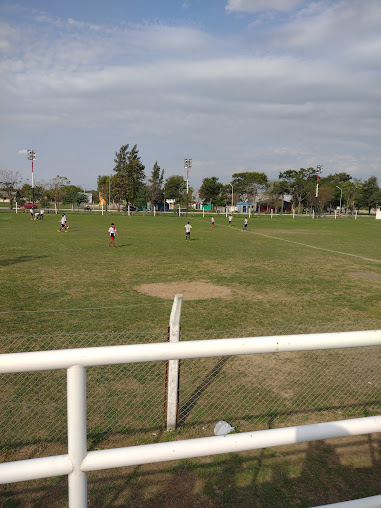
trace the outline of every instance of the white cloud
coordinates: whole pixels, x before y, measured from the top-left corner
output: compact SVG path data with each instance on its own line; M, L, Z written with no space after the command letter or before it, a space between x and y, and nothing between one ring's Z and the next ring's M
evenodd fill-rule
M276 10L281 11L288 11L293 9L299 5L304 1L302 0L229 0L225 8L229 12L239 12L254 13L262 11Z
M239 34L219 34L187 26L156 24L103 26L69 20L59 20L45 16L42 24L36 27L7 25L5 38L0 76L3 93L2 121L21 146L33 145L39 150L39 170L51 149L50 159L46 163L46 171L53 171L57 152L65 151L69 159L65 167L74 167L70 180L75 181L75 167L87 168L88 173L109 170L115 150L124 143L137 143L145 155L147 167L156 160L169 171L180 173L185 152L194 160L193 177L198 179L215 174L226 182L237 169L268 171L275 178L280 170L320 163L333 172L347 165L354 174L361 175L379 168L380 154L378 139L380 128L379 52L381 45L378 29L381 14L377 4L369 0L374 9L373 15L364 12L358 0L330 3L314 2L294 13L291 19L282 16L281 24L269 27L263 18L259 27L248 26ZM229 5L249 9L249 4L259 6L261 2L230 2ZM0 152L4 155L6 147L7 137ZM94 145L98 150L94 163Z

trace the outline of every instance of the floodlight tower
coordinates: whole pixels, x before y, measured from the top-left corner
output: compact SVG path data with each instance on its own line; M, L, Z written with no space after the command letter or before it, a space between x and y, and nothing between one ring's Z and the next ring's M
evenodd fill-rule
M186 216L188 216L188 208L189 190L189 170L192 166L192 159L184 159L184 168L186 169L187 173L187 178L186 183L187 181L186 194L187 197L186 202Z
M32 164L32 194L33 212L34 210L34 204L35 200L34 189L34 167L33 163L36 157L36 151L34 150L28 149L28 160L31 160Z
M315 196L316 200L315 209L316 217L318 217L318 194L319 180L319 176L322 171L323 166L321 165L317 165L316 171L317 177L316 194Z

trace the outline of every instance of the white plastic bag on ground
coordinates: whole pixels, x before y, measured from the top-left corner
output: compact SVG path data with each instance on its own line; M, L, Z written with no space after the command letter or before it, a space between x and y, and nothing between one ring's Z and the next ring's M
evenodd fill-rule
M225 435L233 431L235 427L231 427L226 421L219 421L216 425L214 429L214 433L216 436L220 436Z

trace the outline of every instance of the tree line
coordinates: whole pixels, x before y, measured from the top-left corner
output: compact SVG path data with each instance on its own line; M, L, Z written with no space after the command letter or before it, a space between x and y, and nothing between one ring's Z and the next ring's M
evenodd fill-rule
M97 197L97 191L92 191L86 192L78 186L74 185L66 178L58 175L46 183L37 183L34 187L34 193L30 183L23 183L22 176L19 172L15 172L8 170L0 170L0 190L3 197L9 200L11 210L15 201L21 206L26 202L32 202L33 194L35 202L39 204L41 208L47 208L54 203L56 207L61 203L71 203L73 207L89 202L88 193L92 193L94 197Z
M253 205L263 202L277 211L283 211L285 196L291 196L293 206L300 214L305 208L331 211L341 204L346 210L365 209L370 210L381 203L381 191L376 177L372 176L364 181L354 178L347 173L343 172L320 176L318 194L316 199L317 170L310 167L297 170L291 169L279 173L277 180L270 180L264 172L243 172L233 173L231 181L227 184L220 182L218 177L213 176L204 178L198 192L189 187L189 200L204 203L210 203L212 207L228 206L239 201L247 202ZM149 203L156 208L170 198L179 206L185 206L187 200L186 181L182 175L172 175L164 180L164 171L156 161L153 166L150 177L146 180L145 167L141 160L136 143L131 149L128 143L115 152L113 173L108 175L99 175L97 179L97 190L91 191L95 202L102 197L106 203L113 202L119 208L130 205L143 208ZM37 185L34 189L35 199L41 206L46 207L51 203L70 202L74 205L88 202L87 196L78 186L72 185L67 178L58 175L46 184ZM14 200L32 200L32 187L28 184L21 184L22 180L19 173L0 169L0 189L9 200L12 208Z

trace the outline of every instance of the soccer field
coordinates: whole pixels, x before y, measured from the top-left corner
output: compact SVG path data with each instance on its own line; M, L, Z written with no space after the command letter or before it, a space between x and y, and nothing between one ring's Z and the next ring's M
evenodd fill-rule
M182 320L183 335L190 332L244 330L259 328L284 329L320 325L334 325L334 330L368 328L367 322L381 319L381 222L369 217L354 219L312 219L308 217L274 216L250 217L247 233L242 231L244 216L235 217L230 228L225 215L215 215L216 226L212 228L209 216L178 216L111 215L67 213L69 232L58 232L60 215L48 214L41 221L31 221L29 215L1 212L0 217L2 236L0 255L2 278L1 316L3 333L44 334L58 332L99 332L166 329L174 294L184 293ZM117 230L116 249L108 247L107 231L111 222L115 222ZM192 226L191 241L186 243L184 227L188 219Z
M2 239L0 256L2 297L0 304L3 352L165 341L174 294L183 293L182 340L381 328L381 221L365 217L341 220L283 216L250 217L247 232L242 231L244 217L234 217L231 228L225 216L217 215L214 229L208 216L135 216L67 213L69 232L58 232L60 215L47 214L43 221L31 221L29 215L0 212ZM380 414L379 353L374 347L357 350L322 351L182 360L178 431L168 434L162 430L165 375L165 362L87 368L87 423L88 449L103 449L182 438L210 436L217 421L226 418L238 432ZM349 441L272 449L182 461L174 463L93 473L89 475L89 497L92 506L113 506L113 492L118 491L118 502L124 506L169 506L167 499L187 499L183 506L231 506L252 506L253 491L263 507L290 506L310 495L300 506L311 506L320 503L319 488L329 489L340 480L346 490L336 499L336 490L326 499L330 501L379 494L379 473L372 462L379 441L358 436ZM0 420L3 447L0 458L4 461L66 453L66 371L3 375L1 388L4 398ZM63 477L5 486L0 494L6 503L20 501L20 506L64 506L67 501L67 480ZM116 249L108 247L107 231L112 221L117 225ZM192 226L191 241L186 243L184 227L188 219ZM320 479L317 486L310 484L314 477Z

